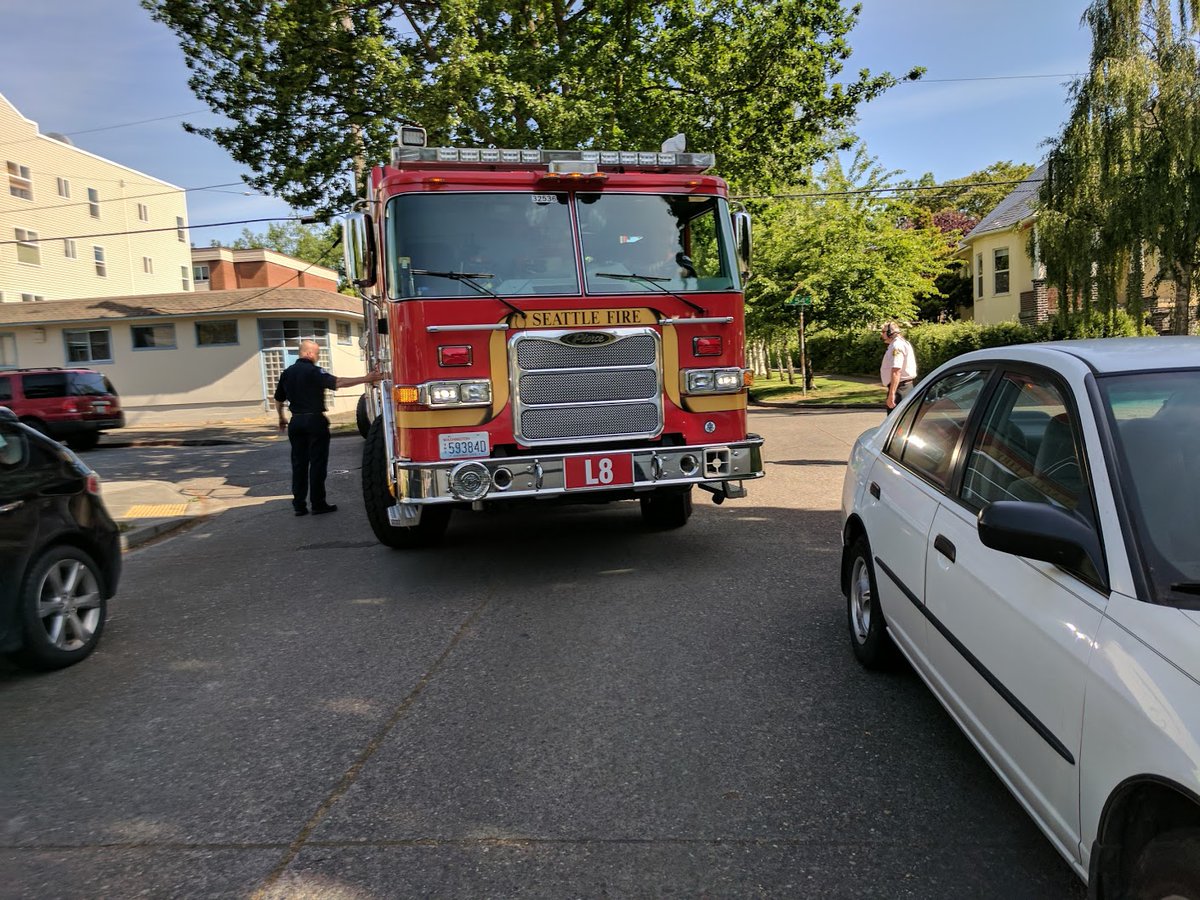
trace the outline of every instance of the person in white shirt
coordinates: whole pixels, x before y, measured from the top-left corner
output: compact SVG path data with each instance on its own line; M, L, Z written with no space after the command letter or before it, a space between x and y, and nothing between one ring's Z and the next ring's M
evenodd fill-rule
M898 325L894 322L889 322L883 327L881 335L887 347L883 356L880 373L881 382L887 389L886 405L889 412L897 406L911 387L917 375L917 367L915 354L911 345L904 337Z

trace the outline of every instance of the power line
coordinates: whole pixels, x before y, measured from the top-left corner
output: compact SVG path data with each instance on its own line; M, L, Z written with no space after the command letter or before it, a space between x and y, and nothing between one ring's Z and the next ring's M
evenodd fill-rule
M73 240L84 240L93 238L114 237L185 230L184 231L233 225L283 221L311 221L311 217L303 216L278 216L202 224L196 225L174 226L123 231L53 237L39 237L34 241L0 240L0 246L16 244L36 243L46 241Z
M163 121L181 118L185 116L211 112L211 110L202 109L186 112L156 117L130 122L126 122L67 132L60 132L66 136L75 136ZM40 138L55 140L46 133L40 132L33 137L0 142L0 146L8 146L36 141Z
M967 82L1028 79L1073 78L1080 77L1082 73L1053 73L1051 74L1003 75L993 76L975 76L940 78L921 78L916 80L900 82L901 84L914 85L937 83Z
M1005 180L974 182L945 185L907 185L884 187L855 189L840 191L818 191L803 193L748 195L731 195L729 199L742 200L765 200L802 199L913 191L926 191L953 192L978 187L987 187L1001 185L1013 185L1041 183L1044 178L1027 178L1016 180Z
M188 188L181 188L138 195L121 196L95 201L97 203L109 203L120 200L122 201L144 199L148 198L189 192L213 190L219 188L237 186L242 182L232 182L212 185ZM50 206L19 208L4 210L0 210L0 214L7 213L26 213L65 209L65 208L92 205L92 200L81 200Z

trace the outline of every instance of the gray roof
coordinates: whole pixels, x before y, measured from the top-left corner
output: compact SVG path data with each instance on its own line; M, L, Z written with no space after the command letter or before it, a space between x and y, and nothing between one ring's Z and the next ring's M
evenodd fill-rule
M1034 206L1040 186L1046 175L1048 164L1043 163L1018 185L986 216L963 238L964 242L988 233L1004 230L1035 214Z
M362 302L356 298L330 291L310 288L284 288L280 287L188 292L82 299L0 303L0 325L27 325L119 319L171 318L215 315L270 313L284 311L309 311L362 316Z

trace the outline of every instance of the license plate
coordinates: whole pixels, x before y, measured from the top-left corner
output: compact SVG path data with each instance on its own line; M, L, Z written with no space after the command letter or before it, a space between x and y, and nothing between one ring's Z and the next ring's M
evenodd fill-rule
M631 486L633 482L633 455L626 453L598 454L565 458L565 486L566 490L596 489L623 486Z
M439 443L440 459L446 460L487 457L491 451L488 432L474 432L439 436Z

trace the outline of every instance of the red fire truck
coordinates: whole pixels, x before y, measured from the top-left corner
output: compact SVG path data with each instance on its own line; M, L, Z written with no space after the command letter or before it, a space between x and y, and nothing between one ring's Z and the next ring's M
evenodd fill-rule
M715 502L745 496L744 481L762 476L761 438L748 432L742 283L749 254L749 216L730 212L725 183L705 173L715 162L709 153L428 148L421 129L404 127L389 164L371 170L366 204L343 219L346 271L363 296L368 364L388 377L367 396L369 428L364 446L363 493L370 524L379 541L394 548L428 545L441 539L453 510L516 502L639 500L644 521L652 528L679 528L691 515L694 486L711 493Z

